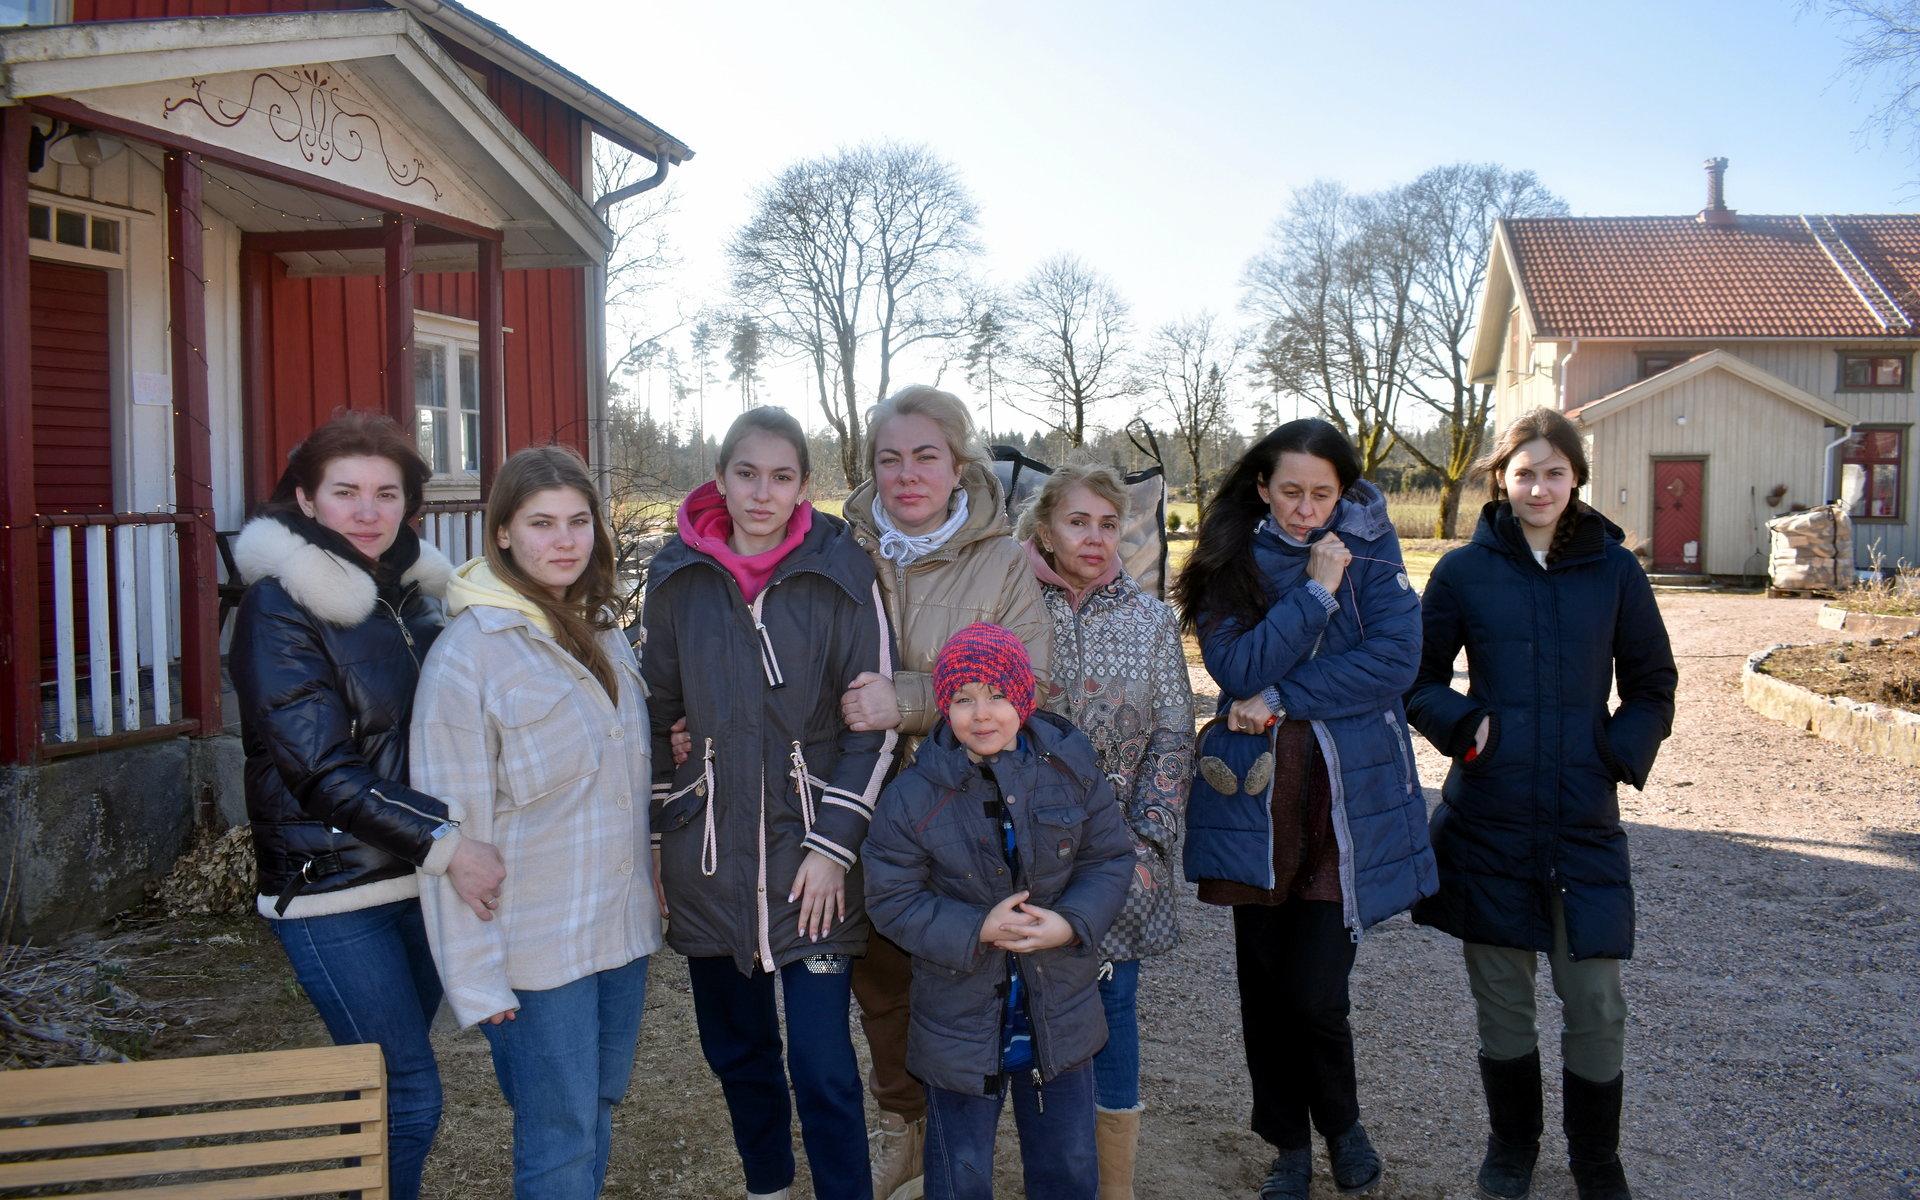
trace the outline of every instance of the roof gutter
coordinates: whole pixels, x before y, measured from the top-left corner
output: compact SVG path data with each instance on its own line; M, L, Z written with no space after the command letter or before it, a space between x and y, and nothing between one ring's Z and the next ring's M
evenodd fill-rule
M1580 338L1572 339L1568 353L1559 360L1556 370L1556 380L1558 392L1558 407L1563 412L1567 411L1568 390L1567 381L1567 369L1578 352L1580 345Z
M654 189L664 183L672 161L663 153L654 158L655 170L652 175L619 188L596 199L593 204L593 212L605 223L612 207L630 198Z
M1853 426L1844 427L1840 437L1826 446L1823 453L1823 466L1822 503L1838 503L1838 498L1833 492L1832 488L1834 457L1834 451L1853 437Z

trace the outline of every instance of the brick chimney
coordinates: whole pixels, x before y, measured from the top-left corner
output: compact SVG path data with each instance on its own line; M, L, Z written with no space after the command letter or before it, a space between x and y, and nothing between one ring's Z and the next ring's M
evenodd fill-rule
M1737 222L1736 212L1725 205L1724 179L1728 161L1724 156L1706 159L1704 166L1708 178L1707 205L1698 215L1697 219L1704 224L1715 227L1733 227Z

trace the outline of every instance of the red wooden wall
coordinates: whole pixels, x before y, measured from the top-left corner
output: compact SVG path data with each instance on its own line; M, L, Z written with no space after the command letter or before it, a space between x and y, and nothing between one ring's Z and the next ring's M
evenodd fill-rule
M274 463L337 407L378 409L384 406L384 284L377 276L293 280L276 259L268 295L266 379L271 380L270 430L248 432L271 439ZM507 272L504 293L507 452L531 444L558 441L588 452L586 274L581 268ZM576 191L580 190L586 125L580 114L558 98L461 46L439 39L447 54L484 77L486 94ZM327 11L385 6L374 0L74 0L75 21ZM477 320L477 283L473 273L422 275L415 280L415 306L424 310Z

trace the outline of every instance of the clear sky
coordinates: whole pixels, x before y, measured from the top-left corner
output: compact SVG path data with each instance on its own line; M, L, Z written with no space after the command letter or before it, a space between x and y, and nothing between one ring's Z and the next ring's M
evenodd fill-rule
M1793 0L1684 0L1596 3L1322 0L1313 3L971 2L967 0L660 0L465 0L469 4L691 145L698 156L672 174L679 204L672 235L685 262L675 286L691 299L725 299L724 239L746 217L752 188L790 161L874 138L927 143L956 166L981 205L986 273L1009 284L1050 253L1070 249L1108 273L1133 306L1140 331L1201 307L1233 312L1241 271L1294 187L1324 177L1364 190L1402 181L1435 164L1472 159L1531 169L1582 216L1697 212L1704 199L1703 158L1728 156L1727 203L1748 213L1903 211L1920 201L1903 154L1860 132L1876 93L1843 76L1840 31ZM764 398L786 403L803 376L781 368Z

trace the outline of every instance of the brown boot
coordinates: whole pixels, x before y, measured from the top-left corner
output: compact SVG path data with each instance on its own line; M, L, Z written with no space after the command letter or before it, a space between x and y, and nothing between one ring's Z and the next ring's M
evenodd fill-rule
M924 1157L926 1122L925 1117L909 1123L895 1113L882 1112L872 1156L874 1200L921 1200L924 1192Z
M1134 1174L1136 1151L1142 1108L1120 1111L1096 1110L1096 1141L1099 1179L1097 1200L1134 1200Z

